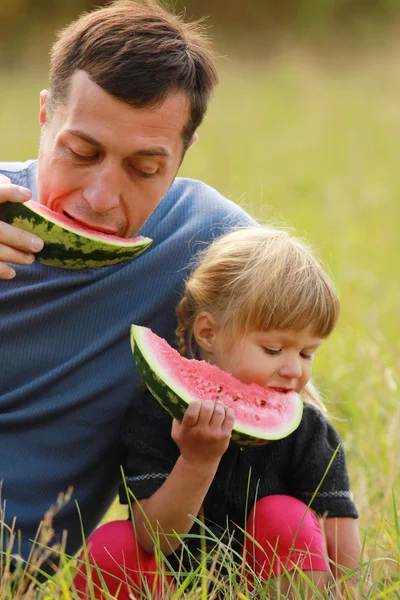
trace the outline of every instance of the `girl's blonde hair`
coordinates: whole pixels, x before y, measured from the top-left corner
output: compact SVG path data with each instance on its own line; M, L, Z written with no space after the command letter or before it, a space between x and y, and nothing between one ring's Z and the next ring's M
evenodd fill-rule
M183 296L177 308L178 326L176 331L179 349L182 354L197 355L193 338L193 326L197 313L207 310L216 320L221 328L233 335L242 335L250 331L292 328L298 330L309 327L315 337L326 338L335 327L340 311L339 301L333 283L311 250L303 241L290 235L287 231L270 227L251 227L237 229L217 239L201 254L199 263L186 283ZM314 385L310 381L302 391L303 400L313 404L322 410L326 410Z

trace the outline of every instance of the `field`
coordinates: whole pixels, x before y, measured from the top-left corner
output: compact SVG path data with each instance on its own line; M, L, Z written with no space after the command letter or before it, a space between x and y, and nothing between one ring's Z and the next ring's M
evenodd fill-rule
M311 56L303 51L288 51L273 59L245 62L220 58L221 81L196 144L191 148L181 169L181 175L202 179L242 206L263 222L289 226L299 235L306 238L324 259L340 292L342 315L337 330L321 349L315 365L315 379L323 393L329 411L346 447L354 497L360 513L359 525L365 544L365 552L379 583L370 598L400 598L400 533L396 503L400 506L400 236L396 229L400 223L400 73L398 67L400 52L382 53L372 51L356 58ZM28 72L21 75L6 74L0 78L0 160L22 160L35 157L38 140L38 95L41 87L46 87L46 75ZM106 518L114 518L120 513L116 504Z

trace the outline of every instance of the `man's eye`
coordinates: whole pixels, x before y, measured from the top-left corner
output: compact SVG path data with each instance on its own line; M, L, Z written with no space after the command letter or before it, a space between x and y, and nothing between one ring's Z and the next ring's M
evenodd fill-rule
M74 158L81 161L92 161L96 159L98 155L97 154L93 155L83 155L76 152L69 148L69 151L73 157Z
M156 177L158 173L159 169L157 168L156 170L152 171L147 171L143 170L143 167L139 168L133 164L128 164L128 167L131 172L135 175L135 174L142 178L146 179L150 179Z
M269 355L278 355L281 351L281 349L276 349L265 347L263 347L264 352Z
M152 178L156 176L157 172L151 173L140 171L140 175L145 178Z
M144 178L149 179L156 177L158 171L150 172L142 171L138 169L136 169L139 175Z

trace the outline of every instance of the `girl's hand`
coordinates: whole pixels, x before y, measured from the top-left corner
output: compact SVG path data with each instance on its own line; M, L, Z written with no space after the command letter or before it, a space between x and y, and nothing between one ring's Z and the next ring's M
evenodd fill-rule
M234 411L220 402L207 401L203 402L197 401L190 403L184 415L182 424L174 419L172 429L172 438L179 448L182 458L189 463L196 464L217 464L228 447L234 422Z

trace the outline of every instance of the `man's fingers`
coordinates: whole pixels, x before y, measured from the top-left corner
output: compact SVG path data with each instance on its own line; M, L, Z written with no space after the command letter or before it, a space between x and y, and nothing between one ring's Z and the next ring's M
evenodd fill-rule
M29 189L9 183L9 179L6 183L0 180L0 202L5 202L9 201L16 202L24 202L30 199L32 195L31 191Z
M20 250L4 245L0 243L0 260L3 262L10 262L14 264L25 265L31 264L34 261L35 257L34 253L20 251Z
M31 250L40 250L43 245L42 240L24 231L20 230L0 221L0 279L5 280L12 279L16 274L15 270L10 266L6 264L7 262L20 265L29 265L34 261L35 257ZM35 246L35 240L39 243Z
M9 262L14 264L23 265L31 264L34 260L34 252L40 251L43 247L43 242L40 238L22 230L14 227L0 220L0 279L12 279L16 274L14 269L5 263ZM16 202L24 202L30 199L32 194L28 189L12 184L7 176L0 175L0 203L9 201Z
M23 265L27 265L32 263L35 258L34 254L27 252L23 252L14 248L1 244L0 245L0 280L6 280L11 279L15 277L16 273L12 266L5 264L8 262L15 264Z
M22 230L0 221L0 243L3 248L8 246L12 249L21 250L25 252L36 252L41 250L44 244L42 240L28 232ZM6 257L0 249L0 260L14 262L18 264L27 264L27 261L21 262L8 255Z
M14 278L16 274L15 270L11 267L4 263L0 263L0 280L8 280Z

